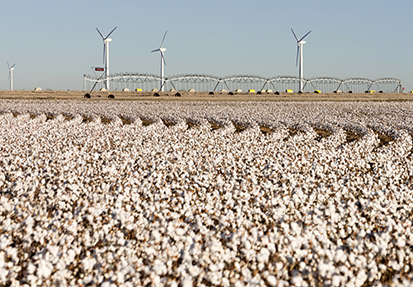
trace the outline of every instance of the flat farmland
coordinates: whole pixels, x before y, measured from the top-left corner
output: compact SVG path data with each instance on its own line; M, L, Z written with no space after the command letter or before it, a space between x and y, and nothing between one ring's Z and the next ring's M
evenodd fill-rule
M113 94L116 100L147 101L147 100L156 101L413 101L413 93L377 93L373 94L359 93L327 93L323 94L307 93L301 94L295 93L291 94L285 93L280 93L280 95L270 94L243 93L231 95L224 93L215 92L213 96L206 92L178 92L182 95L179 97L175 96L177 92L158 92L159 96L154 96L154 92L101 92L95 91L90 93L91 99L85 99L90 101L97 100L113 100L108 98L109 94ZM77 100L84 99L84 96L88 92L82 91L26 91L20 90L10 91L2 90L0 93L0 99L31 99L54 100Z

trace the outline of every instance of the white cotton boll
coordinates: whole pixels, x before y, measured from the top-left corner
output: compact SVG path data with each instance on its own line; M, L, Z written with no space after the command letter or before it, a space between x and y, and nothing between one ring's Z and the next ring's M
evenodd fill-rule
M2 267L0 267L0 283L3 283L5 286L5 284L7 280L8 274L9 276L9 271L6 269Z
M262 248L258 254L257 254L256 258L258 262L260 262L264 263L268 262L269 257L270 255L270 251L266 248Z
M48 278L51 274L53 270L53 265L49 262L42 259L41 259L38 264L37 272L37 276L43 278Z
M276 277L272 275L268 275L265 279L267 283L271 286L275 286L277 285L277 281Z
M296 275L298 276L294 276L291 281L294 286L305 286L307 285L305 281L301 278L303 277Z
M219 286L227 287L231 286L231 283L229 279L225 277L221 279L221 285Z
M337 287L341 286L341 277L337 275L334 275L332 278L331 284L333 287Z
M48 244L47 249L50 253L52 257L57 256L57 255L59 251L59 247L55 245L49 245Z
M219 264L212 264L207 268L212 272L216 272L220 270L220 269L218 265Z
M362 286L367 279L367 276L364 270L360 270L357 275L356 278L356 285L358 286Z
M90 272L93 268L93 267L95 264L95 259L91 257L87 257L82 260L82 266L83 268L86 272Z
M356 260L354 253L350 253L350 255L348 257L349 262L353 265L355 264L355 260Z
M33 263L29 262L27 266L27 269L26 269L29 275L30 274L34 274L35 270L36 272L36 267Z
M154 263L152 268L154 272L158 275L163 275L167 273L167 269L166 265L161 261L162 260L156 259Z
M270 252L271 253L275 253L276 251L276 247L274 243L272 242L271 242L267 244L267 248Z
M334 257L334 260L337 264L338 262L342 262L344 263L346 261L347 257L343 250L341 249L339 249L336 253Z
M175 231L175 234L179 236L183 236L185 233L185 229L181 228L177 228Z
M401 237L403 236L399 236L396 243L397 247L402 248L404 248L406 244L405 240L403 240L405 239Z
M208 272L206 276L208 281L209 281L214 285L218 286L221 285L221 273L219 272Z
M195 265L191 265L188 269L189 274L193 277L197 277L202 271L202 269Z
M252 247L250 242L248 241L250 240L246 240L244 244L245 251L246 250L250 250L251 248Z
M192 287L193 285L192 279L189 277L184 277L181 281L181 286L184 287Z
M281 287L288 286L290 285L288 281L284 280L280 280L279 279L278 284L277 286Z
M71 263L74 259L76 255L76 251L73 249L69 249L66 254L67 254L67 258L69 262L67 263Z
M156 242L160 242L162 238L162 237L158 230L153 230L151 233L152 236L154 241Z

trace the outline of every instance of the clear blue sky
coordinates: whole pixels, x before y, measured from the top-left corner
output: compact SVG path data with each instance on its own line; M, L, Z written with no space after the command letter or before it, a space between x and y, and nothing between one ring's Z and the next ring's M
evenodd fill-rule
M400 78L407 91L413 88L412 70L413 58L409 55L413 45L412 29L413 1L409 0L341 0L294 0L288 1L266 0L145 0L119 0L115 1L101 0L17 0L9 1L3 0L1 5L0 30L2 42L0 48L0 89L8 89L8 72L6 61L17 64L14 72L15 89L32 89L37 86L62 90L82 90L82 74L92 74L91 67L102 65L103 42L96 31L96 26L106 35L114 26L119 28L110 36L113 40L110 45L110 73L126 72L159 73L159 53L149 53L158 47L164 32L169 30L165 41L167 66L165 71L166 75L190 73L221 75L246 74L268 77L282 75L298 75L298 70L295 64L296 43L289 28L293 28L299 36L312 29L304 49L304 70L306 78L325 76L341 78L362 77L373 79L384 77Z

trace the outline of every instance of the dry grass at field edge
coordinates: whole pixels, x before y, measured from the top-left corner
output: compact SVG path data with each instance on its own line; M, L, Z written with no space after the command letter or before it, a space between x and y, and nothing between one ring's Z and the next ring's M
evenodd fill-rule
M294 101L329 101L344 102L349 101L353 102L360 101L413 101L413 93L379 93L375 94L355 93L338 93L340 94L328 93L322 94L308 93L300 94L296 93L292 94L282 93L280 95L270 94L256 94L244 93L231 95L218 93L210 95L206 92L180 92L181 96L176 98L175 92L162 92L158 94L161 96L156 96L151 92L122 92L118 91L112 92L95 92L91 93L91 98L83 98L86 92L82 91L55 91L51 90L39 91L34 91L16 90L12 91L6 90L0 90L0 99L44 100L73 100L96 101L171 101L211 101L215 102L226 101L232 102L253 101L285 102ZM113 99L108 98L108 94L113 94L115 98Z

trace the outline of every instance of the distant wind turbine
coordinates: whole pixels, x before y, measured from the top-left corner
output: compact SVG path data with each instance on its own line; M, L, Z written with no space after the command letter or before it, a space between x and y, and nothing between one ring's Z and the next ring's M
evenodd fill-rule
M160 79L161 77L160 86L160 91L164 91L164 86L165 82L164 75L164 65L166 65L166 62L164 53L166 50L166 48L163 48L163 44L167 33L167 30L164 35L159 48L151 51L151 52L155 52L159 51L161 56L160 71Z
M305 37L309 35L311 32L312 31L307 32L304 36L299 39L298 38L295 33L293 29L291 27L291 30L297 42L297 48L296 65L298 65L298 59L300 59L299 72L299 76L300 80L299 85L299 91L302 92L303 90L303 84L304 80L303 75L303 46L306 42L307 41L303 41Z
M107 35L105 38L99 30L100 29L96 28L97 31L102 38L104 43L103 54L103 60L105 72L105 79L104 81L106 90L109 90L109 42L111 42L113 40L108 37L118 28L117 27L113 28L111 32L107 34Z
M14 68L16 64L16 63L10 66L9 62L7 62L8 67L9 71L9 78L10 86L10 90L13 90L14 88L14 79L13 74Z

